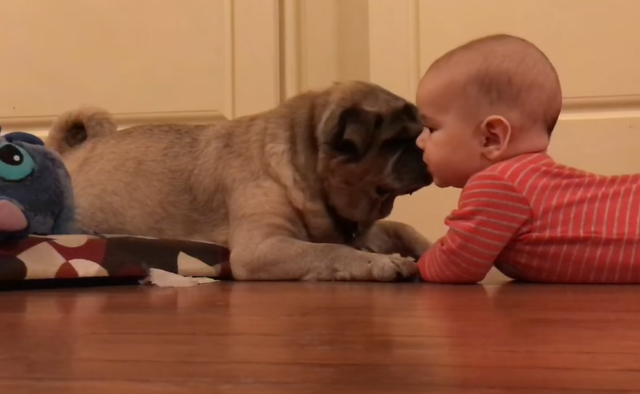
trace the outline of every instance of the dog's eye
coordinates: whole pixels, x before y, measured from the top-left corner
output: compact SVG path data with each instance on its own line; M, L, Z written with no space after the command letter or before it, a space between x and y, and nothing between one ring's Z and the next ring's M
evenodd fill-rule
M359 153L358 148L354 142L350 140L346 139L342 139L334 145L334 149L340 154L347 156L357 156Z
M20 181L29 176L32 172L34 168L34 164L30 155L22 148L13 144L2 144L0 147L0 179L7 181Z
M376 114L375 120L374 123L374 128L375 130L379 129L382 125L384 121L383 117L379 114Z
M375 190L376 194L379 198L383 198L386 197L392 193L393 192L389 189L385 187L381 186L377 186Z
M383 147L392 151L402 150L405 146L414 144L413 143L413 142L409 140L398 138L387 140L383 143Z

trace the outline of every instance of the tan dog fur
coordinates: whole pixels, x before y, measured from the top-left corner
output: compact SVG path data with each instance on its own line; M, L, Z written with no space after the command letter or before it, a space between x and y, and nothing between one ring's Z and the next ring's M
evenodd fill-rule
M412 192L432 182L414 141L422 128L414 105L376 85L355 81L335 84L323 90L306 92L288 100L272 110L210 125L141 125L118 131L108 112L95 108L82 108L61 115L51 130L47 145L60 153L72 177L80 225L87 230L110 234L122 234L210 241L230 248L233 277L240 280L334 280L387 281L413 277L417 272L414 260L428 248L429 242L409 225L379 219L388 216L396 196ZM339 223L358 223L353 239Z

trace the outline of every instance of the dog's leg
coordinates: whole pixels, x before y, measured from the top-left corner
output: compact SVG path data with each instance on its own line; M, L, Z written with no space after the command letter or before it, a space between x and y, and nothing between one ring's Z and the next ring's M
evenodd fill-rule
M283 201L260 199L249 201L237 198L229 200L230 237L229 244L231 250L230 263L234 278L238 280L306 280L329 281L391 281L415 277L417 268L414 260L397 254L381 254L363 251L344 245L324 243L314 243L301 240L299 232L303 229L296 228L297 218L290 205ZM271 193L244 193L244 195L266 196Z
M369 231L354 240L353 246L358 249L377 253L390 254L399 254L407 257L411 257L417 260L421 255L427 251L431 244L426 238L410 225L393 221L383 220L377 222Z
M381 281L385 282L413 278L418 271L414 260L398 255L387 255L361 251L344 245L313 243L282 236L276 236L263 239L255 247L249 243L245 246L238 245L231 250L231 268L234 278L238 280L305 280L328 281Z

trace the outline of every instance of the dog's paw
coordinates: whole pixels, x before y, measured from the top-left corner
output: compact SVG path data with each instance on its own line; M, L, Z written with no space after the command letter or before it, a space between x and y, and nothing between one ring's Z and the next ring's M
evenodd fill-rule
M416 237L408 243L406 247L407 255L417 260L432 246L431 242L425 238L421 236L422 237Z
M405 256L411 257L417 260L431 247L432 243L423 235L414 228L408 225L400 224L396 226L394 234L400 246L399 250L402 255Z
M373 278L378 281L386 282L410 279L414 277L418 273L417 265L414 259L402 256L398 254L394 254L390 255L376 255L374 259L370 262Z

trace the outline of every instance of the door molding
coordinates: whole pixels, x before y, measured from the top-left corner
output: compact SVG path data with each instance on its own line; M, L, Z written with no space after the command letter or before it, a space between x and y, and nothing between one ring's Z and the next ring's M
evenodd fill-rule
M211 111L186 111L164 112L134 113L113 113L112 115L118 128L121 129L141 124L155 124L170 123L193 124L207 124L227 119L224 114L218 111L213 110ZM41 138L45 138L48 134L50 127L60 114L55 115L26 117L6 117L0 118L2 129L0 136L12 131L20 131L33 134Z
M370 80L413 102L420 77L424 70L420 70L420 45L419 0L369 0L369 22ZM397 28L401 25L405 28Z
M280 0L224 0L227 5L227 9L231 8L232 34L226 39L231 41L232 53L231 59L232 64L226 67L231 70L232 76L228 77L233 82L233 87L227 87L226 94L231 91L233 96L232 103L227 105L225 116L233 118L267 110L277 105L281 99L281 87L280 8Z

